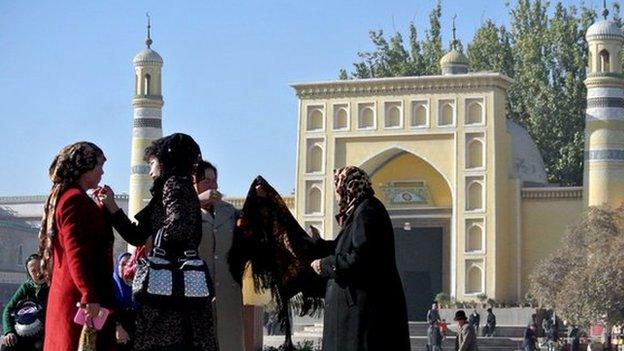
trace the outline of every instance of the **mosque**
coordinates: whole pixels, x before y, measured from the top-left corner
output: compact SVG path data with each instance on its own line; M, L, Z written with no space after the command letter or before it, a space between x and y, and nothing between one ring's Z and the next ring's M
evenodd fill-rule
M357 165L369 173L376 193L388 208L395 230L397 262L406 294L410 319L421 316L436 293L445 292L460 301L474 300L482 294L499 302L517 302L523 299L529 288L529 276L540 260L557 248L568 225L589 206L606 204L616 206L624 201L624 84L620 54L624 38L622 30L605 16L605 20L593 24L586 33L589 49L588 71L584 184L580 187L558 187L547 183L543 160L534 142L523 127L506 118L505 102L512 79L502 74L490 72L469 72L468 59L454 47L440 61L442 75L373 79L326 81L293 84L299 103L295 212L299 222L318 227L329 237L338 231L334 217L336 209L333 192L333 170L346 165Z
M529 288L528 277L538 262L557 248L567 226L589 206L607 204L615 207L624 201L624 82L620 57L624 36L615 22L606 19L591 25L586 34L589 50L584 183L582 187L561 187L548 184L540 152L525 129L506 118L505 102L512 79L502 74L491 72L470 72L467 58L455 47L440 60L443 75L372 79L327 81L293 84L299 103L295 197L284 197L301 224L317 226L329 239L339 232L334 219L336 208L333 192L333 169L347 165L358 165L370 174L376 194L386 205L394 225L397 259L407 298L410 319L419 319L435 294L444 292L460 301L473 300L483 295L500 302L517 302L523 299ZM152 49L149 23L146 47L133 59L135 87L132 103L134 108L129 195L119 195L119 201L132 216L149 200L150 181L142 155L143 149L153 140L162 136L162 98L161 81L162 57ZM0 261L0 286L16 284L23 271L15 254L17 248L29 246L21 239L28 234L36 242L36 230L27 229L26 223L38 224L46 196L0 198L0 209L13 217L0 216L0 258L11 257L11 262ZM243 199L229 199L241 207Z

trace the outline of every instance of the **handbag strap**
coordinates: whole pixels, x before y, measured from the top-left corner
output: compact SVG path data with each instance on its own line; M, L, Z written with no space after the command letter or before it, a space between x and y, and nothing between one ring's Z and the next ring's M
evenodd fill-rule
M162 248L162 239L164 230L165 229L161 228L157 231L157 233L154 240L154 245L152 249L152 254L155 256L164 258L167 254L166 250Z

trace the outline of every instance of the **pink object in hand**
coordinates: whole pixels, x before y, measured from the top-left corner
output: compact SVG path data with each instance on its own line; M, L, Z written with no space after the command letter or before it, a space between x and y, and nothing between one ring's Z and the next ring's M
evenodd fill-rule
M74 322L80 325L87 325L92 327L97 330L101 330L105 323L110 312L107 308L101 307L99 315L93 318L88 318L86 314L86 309L79 307L76 314L74 318Z

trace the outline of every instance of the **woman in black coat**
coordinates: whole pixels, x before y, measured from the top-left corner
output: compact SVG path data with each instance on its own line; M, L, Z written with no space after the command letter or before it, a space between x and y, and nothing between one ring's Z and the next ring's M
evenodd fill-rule
M368 175L362 170L353 166L348 166L335 171L334 180L339 208L337 217L341 230L336 239L328 243L334 247L333 254L311 263L312 267L318 274L328 278L325 300L323 343L323 351L379 351L383 350L410 351L410 344L405 299L401 281L396 267L393 228L388 214L382 203L375 197Z

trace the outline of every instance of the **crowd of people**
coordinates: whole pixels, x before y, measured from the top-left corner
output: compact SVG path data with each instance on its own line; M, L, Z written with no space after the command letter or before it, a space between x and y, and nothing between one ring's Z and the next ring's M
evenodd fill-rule
M203 159L198 145L189 135L177 133L154 141L146 148L144 156L153 182L150 202L131 220L116 203L113 188L100 184L106 159L102 149L90 142L77 142L61 149L48 169L52 187L45 205L39 236L39 252L27 259L28 278L4 309L2 348L7 351L39 350L52 351L134 350L141 351L240 351L244 350L241 280L228 265L227 255L233 244L240 212L223 200L218 188L216 167ZM335 191L339 209L337 219L342 229L334 241L322 241L331 253L310 262L311 269L326 280L323 350L411 350L405 300L395 261L393 227L385 207L375 196L368 175L358 167L348 166L335 171ZM137 247L136 251L123 253L113 262L113 227L128 244ZM257 194L262 198L264 190L258 187Z

